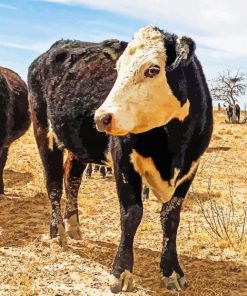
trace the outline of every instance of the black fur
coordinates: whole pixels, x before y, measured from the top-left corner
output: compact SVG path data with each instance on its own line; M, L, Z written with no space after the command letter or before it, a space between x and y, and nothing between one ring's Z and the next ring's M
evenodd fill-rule
M46 185L52 208L51 231L51 236L63 236L63 221L60 206L60 201L62 193L63 169L62 149L67 148L70 152L64 167L64 177L67 200L64 218L69 219L74 213L78 217L78 205L76 200L82 173L87 163L105 164L105 154L108 149L108 137L96 130L93 117L96 109L100 106L107 96L116 78L115 63L128 43L115 40L107 40L99 44L76 41L62 40L57 42L45 53L33 62L29 69L28 78L30 104L34 127L34 132L45 171ZM48 142L49 121L52 127L54 144ZM78 163L82 164L80 169Z

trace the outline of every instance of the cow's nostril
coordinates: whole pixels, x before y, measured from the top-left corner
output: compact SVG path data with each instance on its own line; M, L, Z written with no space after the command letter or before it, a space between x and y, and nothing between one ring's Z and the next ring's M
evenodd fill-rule
M111 123L112 119L112 115L110 114L105 115L102 119L101 118L102 123L104 126L105 127L109 127L109 126Z

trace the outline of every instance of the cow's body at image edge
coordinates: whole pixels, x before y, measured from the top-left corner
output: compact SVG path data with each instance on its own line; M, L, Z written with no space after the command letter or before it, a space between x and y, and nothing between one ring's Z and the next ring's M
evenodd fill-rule
M10 144L24 134L30 125L30 116L28 108L28 98L27 87L25 83L18 74L11 70L0 66L0 194L4 194L3 174L3 170L7 160L8 151Z

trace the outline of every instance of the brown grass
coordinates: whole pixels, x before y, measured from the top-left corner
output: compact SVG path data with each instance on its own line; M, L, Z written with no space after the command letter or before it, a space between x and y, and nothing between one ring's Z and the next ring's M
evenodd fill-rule
M0 203L0 295L111 295L108 286L108 275L119 239L119 208L113 179L100 180L96 174L89 180L83 180L79 195L80 217L83 238L80 242L69 239L69 252L64 252L48 238L50 207L45 191L41 165L32 133L30 129L27 134L12 145L5 173L7 195ZM234 212L236 221L241 218L242 211L247 205L247 146L246 125L225 124L223 113L216 113L214 134L209 148L202 158L198 173L183 208L178 238L178 246L181 262L191 287L179 295L195 296L226 295L247 295L247 254L239 249L223 242L212 235L198 203L198 199L205 207L212 202L228 210L229 202L229 182L233 189ZM151 199L145 202L144 217L135 239L135 265L134 274L136 285L136 291L127 295L170 295L161 288L159 265L162 236L159 220L160 205L151 194ZM208 195L208 180L211 180L210 193Z

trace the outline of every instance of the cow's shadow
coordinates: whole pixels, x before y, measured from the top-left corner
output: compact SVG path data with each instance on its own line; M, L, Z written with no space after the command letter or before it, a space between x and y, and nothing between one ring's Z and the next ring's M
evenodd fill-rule
M188 281L189 287L178 295L196 296L227 295L247 295L247 269L245 266L234 263L235 262L214 261L202 259L198 259L187 256L179 256L181 265L182 265ZM162 279L159 267L160 257L160 252L145 248L135 248L135 257L134 276L136 289L135 290L136 292L145 290L148 291L149 295L174 295L174 293L169 293L164 288L162 284ZM93 240L80 244L79 248L73 249L73 252L77 254L83 258L87 258L88 248L90 248L90 252L93 256L92 260L106 267L107 270L111 270L112 261L115 255L117 249L117 245L110 243L99 241L91 241Z
M221 151L228 151L232 148L231 147L223 146L218 146L214 147L211 147L207 148L206 153L209 153Z
M46 194L40 193L35 195L30 197L18 196L19 197L5 195L7 196L0 197L0 224L2 232L0 236L0 247L22 247L28 244L34 240L39 236L48 231L49 227L49 219L46 219L50 212L49 202Z

